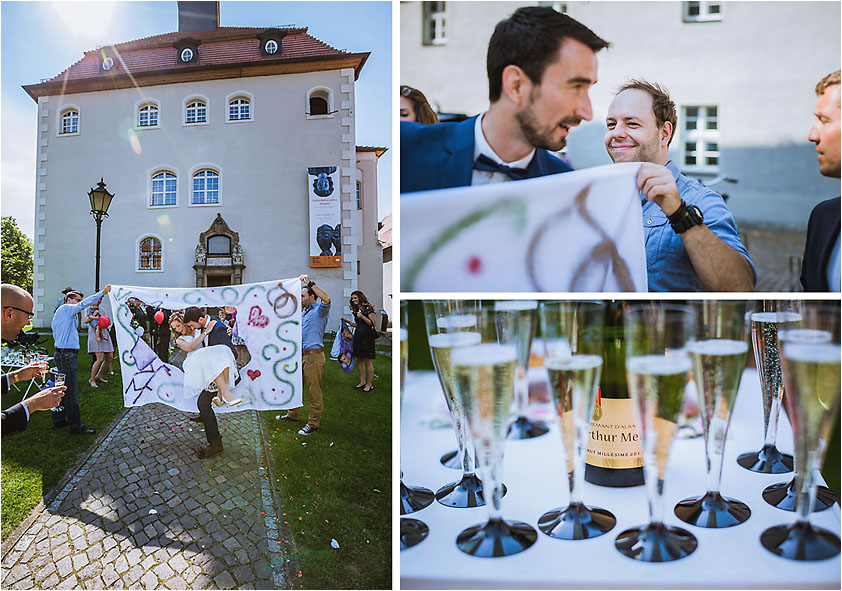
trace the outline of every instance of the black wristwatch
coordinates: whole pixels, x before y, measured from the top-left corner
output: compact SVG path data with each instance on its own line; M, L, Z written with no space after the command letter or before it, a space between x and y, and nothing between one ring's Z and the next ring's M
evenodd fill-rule
M315 283L315 282L311 280L307 285L308 288L312 288Z
M702 224L704 221L702 212L696 205L687 205L683 199L678 209L671 215L668 218L670 224L675 233L680 234L695 226Z

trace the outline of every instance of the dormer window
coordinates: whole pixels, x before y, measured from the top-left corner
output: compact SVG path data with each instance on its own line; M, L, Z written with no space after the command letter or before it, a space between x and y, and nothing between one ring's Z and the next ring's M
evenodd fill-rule
M281 53L282 47L282 38L286 35L286 31L281 29L273 28L264 31L257 35L260 42L261 52L263 56L277 56Z
M181 52L180 57L181 61L185 63L192 61L194 56L194 50L188 47L189 48L184 48Z

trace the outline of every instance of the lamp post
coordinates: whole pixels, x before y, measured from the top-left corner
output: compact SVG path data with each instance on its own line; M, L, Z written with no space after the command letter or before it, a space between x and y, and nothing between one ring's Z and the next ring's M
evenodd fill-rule
M112 200L114 195L108 192L102 176L96 188L91 188L88 194L91 207L91 214L94 218L97 226L96 247L96 261L95 288L98 293L100 287L100 247L101 225L103 218L108 217L108 209Z

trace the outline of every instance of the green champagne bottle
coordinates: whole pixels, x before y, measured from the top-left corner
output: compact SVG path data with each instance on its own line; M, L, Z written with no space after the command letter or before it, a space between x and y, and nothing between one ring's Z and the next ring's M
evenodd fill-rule
M626 381L623 303L614 300L606 302L603 350L603 367L589 435L585 474L585 480L601 486L620 487L643 485L642 451L634 416L634 412Z

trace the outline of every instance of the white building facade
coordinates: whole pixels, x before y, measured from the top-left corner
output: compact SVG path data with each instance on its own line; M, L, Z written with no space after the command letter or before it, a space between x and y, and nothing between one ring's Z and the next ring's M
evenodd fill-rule
M353 290L364 289L379 309L382 284L377 229L376 161L381 153L355 149L355 84L369 54L341 52L308 35L306 29L217 28L170 33L86 52L85 57L52 80L24 88L38 103L38 121L34 283L36 326L49 325L55 301L67 284L88 294L94 291L95 225L89 213L87 191L103 178L114 198L102 227L100 284L187 287L250 283L307 274L330 294L333 302L328 330L334 330ZM310 267L310 168L336 167L334 188L339 194L341 225L341 267Z
M598 54L599 80L590 92L595 119L572 129L565 152L577 169L611 163L603 146L605 114L618 86L630 78L643 78L667 87L678 109L679 124L669 155L687 175L707 181L721 175L736 179L738 184L718 184L714 189L730 194L728 205L740 224L806 229L809 212L818 201L839 195L839 181L820 176L813 144L807 141L816 101L813 89L821 77L840 68L840 2L461 2L401 2L401 83L421 89L438 112L474 115L488 108L487 45L496 24L522 6L545 4L576 18L613 45Z

